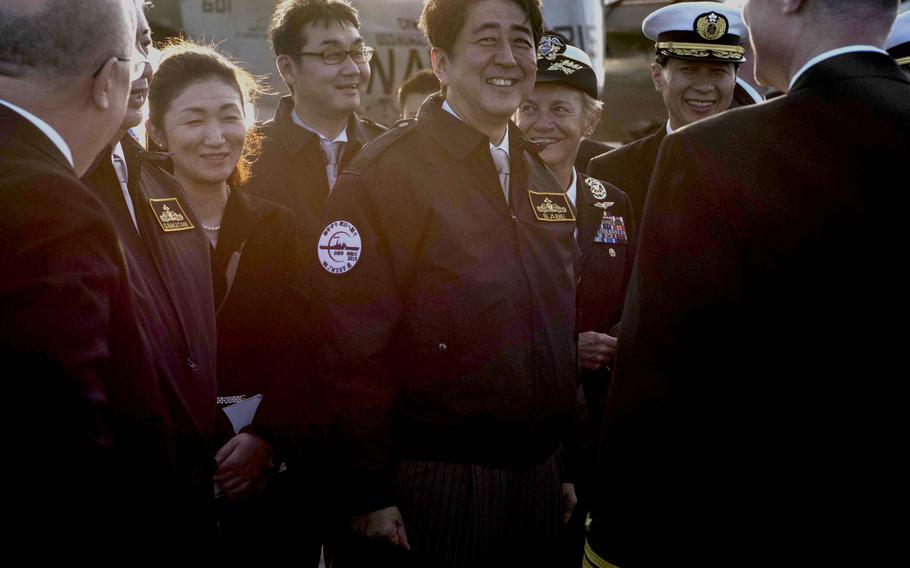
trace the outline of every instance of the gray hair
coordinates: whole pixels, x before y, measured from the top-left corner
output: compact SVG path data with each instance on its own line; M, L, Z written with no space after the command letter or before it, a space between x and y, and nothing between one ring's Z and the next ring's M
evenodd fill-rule
M590 121L596 121L602 113L603 107L603 101L594 98L586 93L583 93L584 108L583 108L586 118Z
M41 75L59 82L75 75L93 71L107 56L129 57L135 40L132 36L130 23L135 13L135 3L130 1L128 6L121 0L4 0L0 5L0 76L21 77L28 75Z

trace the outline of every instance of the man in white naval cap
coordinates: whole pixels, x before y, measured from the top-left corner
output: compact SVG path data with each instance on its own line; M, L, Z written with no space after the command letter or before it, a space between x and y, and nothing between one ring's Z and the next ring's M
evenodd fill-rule
M620 189L584 175L576 164L582 143L593 132L601 118L603 103L597 99L597 82L590 56L556 32L546 32L539 43L535 89L519 106L517 124L531 140L545 146L539 155L558 179L574 209L576 220L576 242L581 253L576 262L576 328L578 332L578 373L588 411L583 460L568 459L567 475L575 475L579 499L566 531L565 566L579 565L584 532L583 524L587 509L584 492L590 485L589 449L596 443L616 349L616 335L635 252L635 221L632 216L629 198Z
M899 15L890 33L886 43L886 48L888 52L904 70L910 72L910 11L906 11Z
M661 142L674 130L729 109L733 100L738 66L744 61L746 31L739 8L713 2L685 2L664 7L653 12L642 23L643 34L655 43L656 57L651 69L655 89L661 96L669 116L668 122L656 132L630 144L592 159L587 170L589 176L617 186L630 197L636 219L641 219L648 187Z

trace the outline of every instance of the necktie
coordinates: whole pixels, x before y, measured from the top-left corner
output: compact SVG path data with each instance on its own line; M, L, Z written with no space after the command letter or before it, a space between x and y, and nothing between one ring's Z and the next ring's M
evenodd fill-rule
M507 202L509 201L509 186L510 170L508 153L503 148L492 148L492 157L498 173L504 196Z
M113 167L118 179L126 204L134 225L138 232L138 226L132 201L128 189L128 173L127 166L123 159L116 153L111 154Z
M330 193L331 192L335 184L338 174L338 167L340 158L344 144L344 142L330 142L332 143L323 144L323 149L326 159L326 171L329 189Z

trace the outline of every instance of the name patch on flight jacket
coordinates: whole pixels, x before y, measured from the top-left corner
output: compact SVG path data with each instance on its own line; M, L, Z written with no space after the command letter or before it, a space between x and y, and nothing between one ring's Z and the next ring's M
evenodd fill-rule
M164 199L149 199L149 202L155 216L164 232L174 232L195 229L184 209L176 198L166 198Z
M532 209L538 221L555 222L575 222L575 217L567 197L564 193L541 193L528 190L528 193Z
M335 275L341 275L351 270L356 264L361 256L362 244L360 233L353 224L345 220L338 220L328 224L320 235L317 251L320 264L328 273Z
M602 218L600 225L595 233L594 242L608 244L626 244L628 240L623 218L622 217L610 216L605 212Z

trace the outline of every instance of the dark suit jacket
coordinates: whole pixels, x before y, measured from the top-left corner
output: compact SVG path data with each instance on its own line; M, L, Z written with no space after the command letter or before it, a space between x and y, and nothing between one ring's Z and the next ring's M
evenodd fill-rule
M257 412L253 430L274 444L283 442L292 426L290 418L303 419L307 405L312 403L312 397L302 396L302 391L309 386L309 369L314 362L306 355L304 340L306 325L302 293L303 255L297 235L296 220L287 208L241 191L234 191L228 199L214 256L218 331L218 396L230 396L263 394L264 398Z
M298 231L309 259L315 263L315 253L318 236L324 227L322 220L323 207L329 194L325 159L317 135L295 124L292 119L293 101L292 97L285 97L281 101L272 120L262 125L263 142L261 155L252 167L251 177L245 186L245 191L252 195L260 196L285 206L293 212L298 223ZM385 128L364 118L352 115L347 130L348 140L339 164L338 175L364 145L385 131Z
M177 181L160 167L167 155L146 152L129 135L122 142L129 172L127 185L136 215L138 232L130 216L107 150L103 153L83 180L104 206L122 243L139 318L148 337L159 379L163 386L169 412L176 427L173 449L177 460L178 477L175 481L187 499L185 512L178 517L192 529L191 519L203 526L215 526L208 501L212 498L211 482L215 412L215 324L211 272L210 246L193 214L187 197ZM181 211L190 221L185 230L165 231L150 203L164 199L174 211Z
M592 179L578 173L576 201L577 207L578 244L581 254L576 270L577 278L576 300L577 308L577 328L579 332L594 331L616 336L622 313L623 303L634 259L636 235L634 214L627 196L617 188L608 184L602 184L606 194L605 198L597 199L586 180ZM611 373L609 367L597 372L584 370L580 371L588 412L588 428L591 433L599 432L603 406ZM605 216L618 217L625 229L626 240L618 243L595 242Z
M582 173L586 172L590 161L595 157L615 149L615 146L589 138L584 138L581 142L574 166L577 172Z
M631 201L635 218L641 221L651 177L661 143L667 135L666 124L662 124L660 129L653 134L591 159L587 172L589 176L614 185L626 193Z
M158 524L160 480L169 477L172 465L168 444L171 428L146 340L137 318L120 244L102 206L80 182L61 152L41 131L14 111L0 104L0 267L0 357L3 367L5 405L1 416L6 435L4 485L7 489L6 512L13 521L6 535L17 547L46 540L48 527L53 527L54 543L78 557L91 549L94 555L132 544L148 545L166 531ZM108 541L103 552L85 544L101 539Z
M700 122L668 137L661 150L640 235L638 254L624 313L617 366L606 405L601 474L603 493L594 511L594 538L606 559L623 567L669 565L683 557L704 565L763 564L785 557L793 564L821 564L833 558L869 561L898 541L898 529L878 512L907 486L896 462L905 438L897 417L906 413L903 386L894 373L904 365L905 339L891 324L902 325L908 315L906 273L894 263L905 254L905 212L910 204L906 188L895 185L894 177L905 160L910 122L910 82L889 57L872 52L833 57L810 68L786 96Z
M578 243L581 255L578 265L578 331L596 331L608 334L620 321L626 289L634 260L636 223L629 198L618 188L607 183L602 184L606 192L606 197L599 199L595 197L590 186L585 180L594 179L578 173L577 194L577 209ZM628 239L619 243L595 242L596 234L605 215L622 218ZM607 204L606 208L594 204Z

